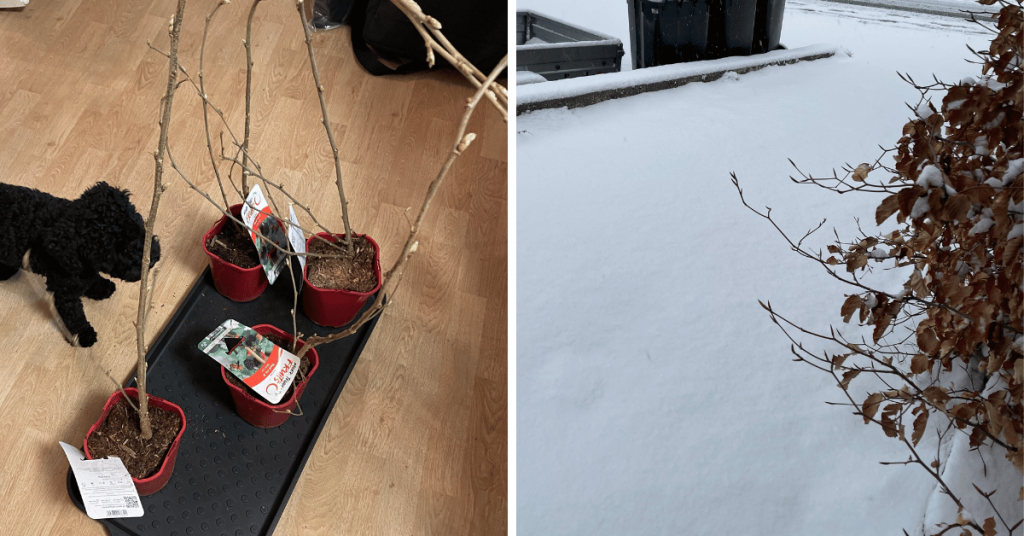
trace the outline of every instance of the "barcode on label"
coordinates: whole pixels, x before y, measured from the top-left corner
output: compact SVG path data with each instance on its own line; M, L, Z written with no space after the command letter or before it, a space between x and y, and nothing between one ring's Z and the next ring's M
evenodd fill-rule
M110 516L124 516L128 514L128 510L119 509L115 509L117 510L107 510L107 515Z
M125 497L125 506L128 508L135 508L139 506L139 503L137 499L133 497Z

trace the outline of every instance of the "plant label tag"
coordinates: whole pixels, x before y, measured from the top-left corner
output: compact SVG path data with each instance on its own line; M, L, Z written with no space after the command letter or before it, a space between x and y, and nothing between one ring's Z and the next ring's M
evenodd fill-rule
M230 319L222 324L199 343L198 348L210 356L271 404L278 404L292 383L298 371L300 360L295 355L280 347L251 328Z
M288 234L290 243L294 252L298 254L298 259L304 272L306 261L306 243L305 238L298 222L296 214L292 205L289 205L289 210L290 222Z
M141 517L146 513L141 505L138 493L130 475L120 458L112 457L105 459L87 460L80 450L64 442L60 442L72 468L88 516L93 519Z
M242 220L250 230L250 236L256 247L260 261L266 273L269 283L273 285L288 256L281 249L287 250L287 241L282 223L272 213L260 187L257 183L251 190L241 210ZM256 234L256 230L270 240L276 247Z

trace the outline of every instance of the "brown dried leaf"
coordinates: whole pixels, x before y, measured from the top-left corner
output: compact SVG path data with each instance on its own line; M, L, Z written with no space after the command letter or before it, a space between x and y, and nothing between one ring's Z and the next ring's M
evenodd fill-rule
M849 386L850 381L860 374L860 370L855 369L844 372L843 377L839 385L843 390L847 390Z
M864 182L869 174L871 167L868 163L862 163L853 171L851 179L857 182Z
M936 355L936 353L939 347L939 342L935 334L931 329L926 328L918 331L917 336L918 347L925 353L932 356Z
M978 447L984 443L986 436L982 428L979 426L973 429L970 435L969 445L972 449Z
M935 215L941 214L943 207L943 197L945 196L945 192L943 188L932 188L928 196L929 211L934 219Z
M983 524L984 536L996 536L996 523L994 517L988 517Z
M879 205L876 210L876 224L880 225L899 209L898 194L892 194L884 199Z
M1007 242L1003 252L1002 261L1004 265L1012 265L1015 263L1019 263L1022 256L1022 249L1024 249L1024 236L1019 236Z
M965 196L960 195L956 195L947 199L945 205L946 219L950 221L955 220L961 223L967 222L967 215L970 210L972 205L969 199Z
M862 413L865 424L870 423L877 412L880 404L882 403L883 397L881 393L872 393L865 401L862 405Z
M847 297L841 308L841 312L844 322L849 323L852 316L863 304L863 299L858 295L854 294Z
M847 259L846 268L847 266L847 272L853 272L858 269L867 266L868 256L864 254L857 254L855 255L850 255Z
M951 399L944 388L936 386L932 386L925 389L923 392L925 399L940 407L945 407L946 402L947 402Z
M929 411L922 411L917 417L914 422L913 428L912 441L913 445L916 446L922 437L926 429L929 416Z
M930 361L926 355L918 353L911 359L911 373L917 375L925 372L930 369Z
M924 189L915 185L901 190L897 193L897 201L901 215L906 216L910 214L913 206Z
M924 279L920 270L915 269L908 281L909 288L913 291L915 296L919 298L925 298L928 294L928 290Z
M873 336L874 342L878 342L885 333L895 316L886 312L880 316L876 321Z
M898 432L895 421L890 417L884 413L881 417L881 424L883 431L888 437L892 437L894 438L898 436Z

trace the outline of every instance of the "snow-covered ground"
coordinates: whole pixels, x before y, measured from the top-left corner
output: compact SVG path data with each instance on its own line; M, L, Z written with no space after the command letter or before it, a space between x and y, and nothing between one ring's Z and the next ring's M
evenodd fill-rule
M789 343L756 302L762 299L805 327L826 331L831 323L853 332L838 316L845 289L816 266L793 255L770 225L742 207L728 175L735 170L750 204L772 207L772 216L789 234L798 236L828 216L828 224L810 243L823 248L835 227L842 237L854 236L857 216L871 234L878 197L833 194L791 182L790 157L804 170L825 175L844 163L868 162L897 140L918 94L896 76L897 70L929 82L932 74L951 81L979 74L966 47L985 48L987 39L977 26L957 19L806 0L789 1L781 39L790 49L819 43L836 45L848 52L829 59L784 66L575 109L542 110L517 117L517 522L519 534L570 535L819 535L920 534L935 482L920 467L878 464L908 458L902 446L838 405L842 395L828 376L790 360ZM617 37L629 46L625 0L520 0L519 5ZM852 390L863 398L871 386L856 380ZM880 275L881 285L898 281L897 274Z

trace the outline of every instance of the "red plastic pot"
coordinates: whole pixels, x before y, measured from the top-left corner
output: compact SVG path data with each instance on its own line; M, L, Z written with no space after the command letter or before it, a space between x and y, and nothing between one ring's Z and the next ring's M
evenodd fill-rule
M317 369L319 361L316 349L311 349L306 354L311 366L304 380L296 385L291 397L276 405L270 404L265 400L253 395L249 390L229 381L227 377L230 373L222 365L221 372L223 381L228 386L235 404L236 410L243 419L256 427L265 428L271 428L279 426L288 420L302 395L310 379ZM268 324L262 324L252 327L256 332L265 335L273 334L290 342L295 339L292 335ZM301 349L304 345L304 341L299 340L296 350Z
M254 300L262 294L269 284L264 270L261 265L251 268L242 268L228 262L208 250L207 244L212 237L219 233L228 220L226 216L222 216L220 220L204 235L202 242L203 248L210 260L211 273L217 291L232 301L245 302ZM238 204L230 208L233 215L239 217L242 205Z
M328 289L317 287L308 280L308 262L303 274L304 280L304 287L302 291L302 301L305 314L314 322L319 325L329 327L340 327L350 323L368 299L380 289L382 278L381 274L379 245L367 235L353 235L365 239L374 247L374 270L378 285L368 292L361 292L337 289ZM343 239L345 235L333 235L321 232L316 235L332 242ZM315 238L311 236L307 241L307 251Z
M183 410L177 405L164 399L152 395L148 395L149 406L177 413L181 420L181 429L173 440L161 466L153 475L143 479L132 478L140 496L152 495L162 489L167 483L172 475L181 439L186 427L186 419ZM99 418L88 431L84 444L85 456L89 459L93 459L89 449L89 438L105 421L110 411L123 397L123 394L120 390L113 393L108 399ZM138 390L132 386L125 389L129 396L138 400Z

